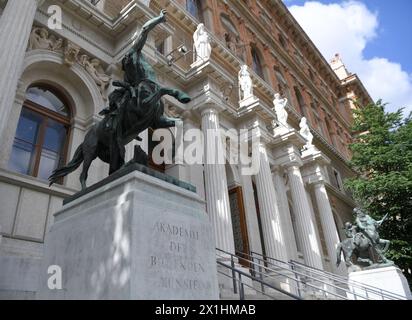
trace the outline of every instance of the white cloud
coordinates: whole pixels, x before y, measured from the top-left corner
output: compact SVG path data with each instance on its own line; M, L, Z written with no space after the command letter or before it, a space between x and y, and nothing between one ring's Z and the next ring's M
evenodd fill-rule
M400 107L405 107L405 116L412 110L412 76L403 70L399 63L392 62L382 57L375 57L371 59L365 59L363 52L368 43L375 38L379 41L377 33L379 25L378 13L372 12L362 3L358 1L348 1L340 3L328 4L312 1L308 1L302 6L293 5L288 8L296 19L328 61L333 57L335 53L340 53L343 60L349 71L357 74L371 95L374 100L382 98L384 102L389 102L387 110L392 111L396 110Z

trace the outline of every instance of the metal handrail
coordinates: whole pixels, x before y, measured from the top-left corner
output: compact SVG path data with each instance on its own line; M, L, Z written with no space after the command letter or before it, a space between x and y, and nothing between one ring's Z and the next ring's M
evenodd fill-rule
M241 285L240 288L243 288L243 286L246 286L252 289L269 297L274 298L274 297L262 291L257 290L256 288L252 287L247 284L242 282L241 280L241 276L246 277L252 280L260 283L264 285L265 286L277 291L282 294L284 294L297 300L302 300L302 298L286 291L284 290L263 282L258 278L244 272L234 267L228 265L220 261L217 261L218 264L224 267L229 269L233 272L239 274L239 280L237 279L233 279ZM241 289L239 293L242 301L242 295L244 299L244 289ZM227 277L231 277L226 274L222 272L218 272ZM237 294L237 290L235 286L234 289L234 293Z
M379 295L383 298L391 299L396 300L405 300L405 297L390 292L385 290L368 285L356 281L350 280L347 278L330 273L329 272L305 265L299 262L293 260L288 264L291 266L298 267L304 269L311 269L311 274L317 274L328 279L341 283L349 288L348 286L350 285L357 288L364 290L367 297L369 299L368 293ZM271 260L279 261L279 260L269 257L253 252L255 254ZM341 290L345 290L348 294L353 294L353 292L345 288L339 287Z
M356 281L343 276L334 274L314 267L303 264L297 261L291 260L291 262L290 263L304 269L309 269L314 270L319 274L326 274L330 276L331 278L342 279L337 281L345 282L346 284L354 286L363 288L363 289L367 288L372 293L378 294L379 293L382 297L386 297L389 296L393 298L398 299L405 300L405 297L389 291L376 287Z
M345 300L349 300L347 297L327 290L301 280L296 276L298 276L315 281L315 282L319 282L327 286L343 291L348 292L348 290L337 286L332 283L310 276L305 273L298 272L292 268L284 268L263 260L259 258L253 257L253 259L257 259L260 262L266 263L275 266L276 268L285 270L288 272L292 272L296 277L291 277L280 272L272 268L264 266L263 267L266 271L274 272L291 280L297 282L297 286L296 287L298 291L300 290L299 283L301 283L308 287L310 287L322 291L325 295L328 294L341 298ZM369 298L358 294L357 292L354 296L358 296L364 298ZM261 264L256 264L261 268L263 268ZM269 276L265 274L265 277L274 278ZM349 293L353 295L353 293L351 292ZM252 263L255 264L253 261L252 259ZM256 272L256 270L253 271ZM243 254L246 255L248 254ZM244 259L246 258L241 258Z
M270 284L265 282L260 279L237 268L231 265L229 265L221 261L217 260L217 263L222 266L232 271L232 274L235 273L248 278L274 290L293 298L298 300L302 300L302 298L298 296L284 290L280 288L278 288ZM234 286L234 293L237 294L237 286ZM230 254L226 252L225 251L218 249L219 250L226 254ZM235 282L241 282L241 280L234 279ZM259 291L260 292L266 295L267 296L271 296L266 293ZM252 287L244 283L241 283L251 288L253 288ZM222 273L223 274L228 277L230 277L226 274ZM258 291L254 287L253 289L257 291ZM234 255L231 254L232 258Z
M313 288L317 290L322 291L325 295L327 294L335 296L345 300L350 300L345 296L339 295L338 293L327 291L326 289L315 286L314 284L308 283L296 278L297 274L305 278L308 278L317 282L322 283L327 286L335 288L339 290L348 291L329 283L314 277L309 276L306 274L298 272L288 268L278 267L283 270L288 272L292 272L296 277L290 277L289 275L282 273L277 270L267 267L261 264L258 264L251 260L241 257L237 256L233 254L217 248L217 250L231 257L231 262L232 268L234 267L233 258L241 259L246 260L251 264L259 266L260 269L264 268L266 272L272 272L296 282L296 289L300 292L299 284L303 284L307 287ZM358 293L349 292L356 298L358 296L368 300L368 297L363 296ZM276 279L269 274L261 272L257 272L262 275L263 275L267 278ZM263 282L263 278L261 276L260 283L267 283ZM256 258L259 261L265 262L262 259Z
M326 278L330 280L337 281L345 285L346 286L348 285L349 279L342 277L340 277L344 279L337 279L339 280L329 278L339 278L340 276L335 275L328 272L308 266L305 265L299 262L295 263L293 263L297 261L290 260L292 261L288 263L284 262L284 263L289 265L291 268L296 266L301 267L305 267L313 269L318 271L317 273ZM252 252L253 255L257 255L263 257L263 259L267 259L272 260L279 262L279 260L271 257L265 256L261 254L254 252ZM365 286L359 283L360 284L355 284L355 286L365 290ZM338 287L339 288L348 292L349 293L353 294L352 292L347 290L346 288ZM373 293L377 293L381 294L381 292L375 290L371 290L375 292ZM329 274L332 276L325 276L325 274Z
M296 261L292 260L290 262L286 262L254 252L251 252L252 256L254 255L259 256L266 260L265 262L273 265L277 265L267 261L268 259L288 265L291 269L294 267L305 269L310 269L312 274L314 273L322 276L330 280L342 283L343 285L348 286L350 285L357 288L364 290L366 294L366 298L369 299L368 294L369 293L380 295L383 298L394 300L405 300L405 297L396 294L388 291L365 284L352 280L342 276L338 275L306 265ZM352 295L355 293L343 287L336 287L343 290Z

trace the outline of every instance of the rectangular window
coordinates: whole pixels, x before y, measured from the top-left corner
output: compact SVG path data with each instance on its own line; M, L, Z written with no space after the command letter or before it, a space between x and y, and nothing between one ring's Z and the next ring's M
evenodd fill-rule
M343 184L340 173L334 168L333 169L333 173L335 181L336 187L341 191L343 191Z

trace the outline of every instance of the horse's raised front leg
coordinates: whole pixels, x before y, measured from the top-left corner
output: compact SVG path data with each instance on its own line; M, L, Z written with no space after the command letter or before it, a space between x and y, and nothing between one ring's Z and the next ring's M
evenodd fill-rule
M190 102L191 98L185 93L181 91L176 89L166 88L163 87L148 97L143 100L142 102L144 105L157 103L163 96L167 95L171 96L175 98L180 102L186 104Z

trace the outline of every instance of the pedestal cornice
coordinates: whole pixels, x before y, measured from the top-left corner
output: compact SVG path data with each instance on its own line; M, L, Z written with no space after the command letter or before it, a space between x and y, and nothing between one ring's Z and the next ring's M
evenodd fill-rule
M274 165L283 167L288 168L292 166L296 166L301 167L303 163L300 150L305 143L305 141L298 132L294 129L290 129L284 133L273 138L272 147L272 153L274 161Z
M320 151L316 149L314 152L303 157L302 158L303 163L302 174L305 183L310 184L308 185L324 184L328 182L328 175L325 167L331 163L331 160Z

